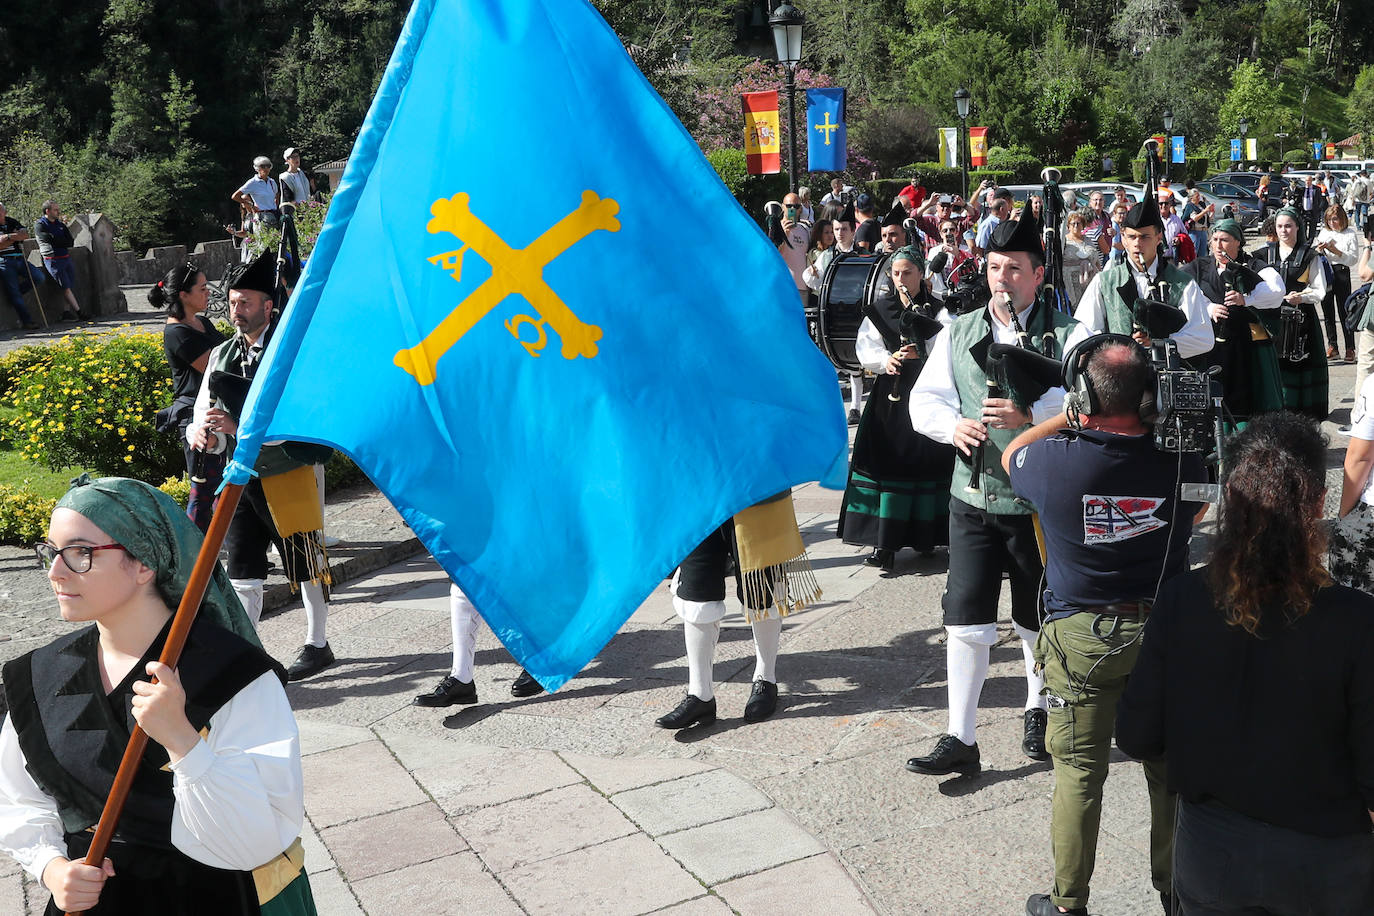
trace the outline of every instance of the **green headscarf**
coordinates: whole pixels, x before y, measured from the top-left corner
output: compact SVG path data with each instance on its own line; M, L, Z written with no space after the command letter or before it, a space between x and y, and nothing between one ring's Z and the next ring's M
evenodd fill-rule
M57 507L75 511L99 527L134 558L154 571L157 591L169 608L176 610L186 588L203 539L201 533L172 498L156 488L137 480L114 477L94 479L83 473L57 503ZM205 593L199 615L260 647L260 640L233 591L224 569L217 563Z
M1231 236L1243 244L1245 240L1243 230L1241 226L1236 220L1227 218L1217 221L1213 227L1213 232L1223 232Z
M900 260L910 260L924 270L925 261L922 255L912 246L901 247L891 255L889 261L889 267L896 262Z
M1279 210L1275 215L1275 220L1281 216L1287 216L1293 219L1297 226L1297 233L1294 246L1295 250L1304 246L1306 240L1305 236L1304 221L1298 210L1292 206L1285 206Z

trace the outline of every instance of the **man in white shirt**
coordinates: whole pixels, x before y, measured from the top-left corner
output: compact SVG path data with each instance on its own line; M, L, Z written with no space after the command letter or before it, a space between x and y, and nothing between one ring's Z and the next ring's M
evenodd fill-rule
M271 176L272 163L266 156L259 156L254 160L255 176L249 179L231 195L231 199L242 206L249 214L258 214L260 223L274 228L279 225L280 215L280 189L278 183Z
M1122 224L1121 240L1128 257L1111 263L1091 280L1073 316L1093 333L1113 333L1129 335L1148 348L1152 342L1148 332L1135 318L1135 301L1141 299L1162 302L1183 312L1183 328L1168 336L1176 343L1180 357L1187 359L1212 350L1214 339L1206 301L1193 279L1173 265L1160 259L1159 252L1164 226L1157 203L1148 197L1131 208Z
M1063 388L1011 391L989 398L989 355L991 343L1018 344L1011 308L1036 349L1056 359L1086 334L1086 330L1038 296L1044 280L1044 252L1034 220L1006 220L993 232L988 259L989 305L959 316L933 340L926 364L908 400L913 426L919 433L939 443L952 444L965 460L956 460L950 490L949 570L943 604L947 643L949 727L929 754L908 760L907 769L922 774L976 773L982 768L974 729L977 709L997 631L998 604L1004 572L1010 579L1013 625L1021 641L1027 680L1023 749L1033 760L1049 759L1043 743L1047 719L1042 678L1034 669L1033 646L1039 630L1038 597L1042 568L1029 505L1014 495L1001 461L1002 452L1020 430L1054 416L1063 408Z

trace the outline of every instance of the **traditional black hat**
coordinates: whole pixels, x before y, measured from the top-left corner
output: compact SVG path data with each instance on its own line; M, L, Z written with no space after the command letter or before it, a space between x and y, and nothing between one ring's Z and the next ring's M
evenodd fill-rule
M1037 222L1028 212L1018 220L1004 220L992 231L988 248L989 252L1006 253L1022 252L1034 255L1044 261L1044 248L1041 240Z
M855 208L852 201L846 204L837 221L848 222L851 226L856 225L856 219Z
M1153 227L1164 233L1164 226L1157 201L1152 197L1148 195L1130 209L1122 223L1122 227L1139 230Z
M276 256L274 251L264 250L256 259L245 265L239 265L231 269L225 279L224 286L226 290L255 290L271 296L276 293Z
M889 226L902 226L903 222L907 219L907 210L900 204L894 204L892 208L882 220L880 226L884 227Z

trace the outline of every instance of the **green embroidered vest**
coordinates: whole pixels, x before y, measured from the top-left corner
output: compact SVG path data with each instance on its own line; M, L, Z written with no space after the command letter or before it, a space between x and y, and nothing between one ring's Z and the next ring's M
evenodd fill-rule
M1105 325L1101 331L1130 336L1134 327L1133 306L1138 295L1135 281L1127 261L1122 260L1109 265L1100 272L1100 289L1104 305ZM1182 297L1186 286L1195 280L1171 262L1165 262L1157 273L1156 282L1168 283L1168 305L1182 310ZM1127 292L1128 298L1121 293L1124 288Z
M271 476L289 471L306 464L289 456L281 445L262 444L254 468L260 477ZM205 372L207 376L218 370L242 376L244 370L241 361L241 337L236 335L215 349ZM214 406L232 413L236 413L221 400L216 399Z
M988 397L988 381L983 362L992 339L990 307L985 307L956 318L950 328L951 364L962 417L981 421L983 399ZM950 494L963 502L993 514L1020 515L1032 514L1032 508L1013 493L1001 463L1002 453L1021 430L988 429L988 438L982 451L981 493L968 493L965 488L971 481L971 463L960 453L955 463ZM1055 357L1063 358L1069 336L1079 324L1069 315L1053 310L1042 299L1028 317L1025 327L1036 347L1043 349L1044 334L1052 334L1055 341Z

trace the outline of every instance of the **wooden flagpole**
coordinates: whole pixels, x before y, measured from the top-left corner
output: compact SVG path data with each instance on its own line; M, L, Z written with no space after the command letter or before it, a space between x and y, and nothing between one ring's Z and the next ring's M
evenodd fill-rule
M231 519L238 504L243 484L227 484L219 497L211 521L178 608L175 614L159 661L171 668L176 668L210 580ZM100 867L106 854L149 739L141 727L135 724L83 864Z

